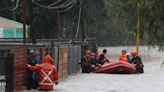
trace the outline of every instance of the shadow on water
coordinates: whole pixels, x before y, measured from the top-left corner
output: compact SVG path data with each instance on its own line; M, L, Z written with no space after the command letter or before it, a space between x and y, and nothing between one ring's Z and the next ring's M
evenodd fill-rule
M0 92L5 92L6 83L5 80L5 76L0 75Z

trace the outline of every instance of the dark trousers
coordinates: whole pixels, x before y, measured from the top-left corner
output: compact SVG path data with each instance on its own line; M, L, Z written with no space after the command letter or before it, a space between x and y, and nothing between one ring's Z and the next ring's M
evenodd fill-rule
M37 89L38 85L38 81L37 78L33 79L35 78L32 78L32 72L31 70L29 75L28 82L28 90L35 89Z

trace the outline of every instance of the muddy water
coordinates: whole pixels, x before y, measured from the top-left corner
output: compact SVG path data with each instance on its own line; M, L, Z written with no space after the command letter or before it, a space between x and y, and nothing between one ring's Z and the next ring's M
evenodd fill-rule
M54 87L56 89L52 92L164 92L164 66L162 69L161 64L163 60L164 53L162 52L158 52L158 48L154 48L154 49L144 46L143 46L141 47L140 48L140 53L139 53L143 60L145 67L144 66L145 73L143 74L99 74L96 73L84 74L79 73L68 77L68 78L60 82L58 86ZM129 52L135 50L135 47L131 47L127 46L129 47L103 47L99 48L99 52L100 51L105 48L108 49L108 58L110 58L110 60L117 61L118 59L119 53L120 53L122 49L126 49ZM32 90L34 91L28 91L31 92L36 92L36 90Z
M139 55L142 57L143 61L143 62L154 61L158 61L162 60L162 59L164 56L164 52L159 51L158 47L153 48L148 46L140 46L139 49ZM99 47L98 52L100 52L104 49L107 49L108 52L107 53L108 58L112 61L117 61L119 59L119 55L121 52L121 51L125 49L129 53L135 50L137 48L134 46L122 46L118 47Z

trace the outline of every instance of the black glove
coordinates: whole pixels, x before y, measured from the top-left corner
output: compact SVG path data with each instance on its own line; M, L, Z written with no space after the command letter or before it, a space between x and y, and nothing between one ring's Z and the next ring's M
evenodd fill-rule
M55 85L58 85L59 82L57 81L56 80Z

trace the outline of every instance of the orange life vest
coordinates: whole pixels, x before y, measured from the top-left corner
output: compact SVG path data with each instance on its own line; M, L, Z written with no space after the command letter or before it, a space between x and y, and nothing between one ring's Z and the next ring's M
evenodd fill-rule
M121 52L120 57L120 61L128 62L128 55L126 54L122 54Z

